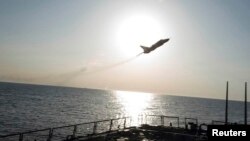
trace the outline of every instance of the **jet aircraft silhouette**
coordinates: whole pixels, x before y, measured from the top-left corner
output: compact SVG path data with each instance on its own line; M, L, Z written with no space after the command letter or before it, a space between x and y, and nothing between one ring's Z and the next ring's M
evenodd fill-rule
M165 39L162 39L157 42L150 47L142 46L143 45L139 46L145 51L142 52L146 54L149 53L159 47L162 46L162 45L170 40L169 38Z

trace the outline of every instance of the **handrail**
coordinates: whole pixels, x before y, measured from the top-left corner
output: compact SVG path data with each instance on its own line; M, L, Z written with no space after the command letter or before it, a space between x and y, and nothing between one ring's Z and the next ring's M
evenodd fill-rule
M130 123L129 127L131 127L131 122L132 118L130 117L122 117L120 118L108 119L81 123L68 125L42 129L37 130L33 130L19 133L15 133L6 135L0 136L0 139L12 136L19 136L19 141L23 141L24 139L24 135L26 135L32 133L44 131L48 131L48 134L42 136L46 137L47 135L47 141L51 141L53 137L61 137L57 135L59 134L54 134L56 130L61 129L72 127L70 135L66 135L68 139L68 137L72 138L76 138L77 136L77 130L79 126L84 125L93 124L92 127L92 132L91 130L89 131L93 133L91 134L86 134L86 136L89 135L95 135L97 132L98 128L98 124L101 123L105 122L109 122L109 126L99 133L103 133L117 130L117 128L115 129L111 128L118 124L118 130L120 129L120 124L123 128L123 129L127 128L127 119L130 119ZM172 118L177 120L177 125L178 129L179 127L180 118L176 116L157 115L156 115L145 115L146 119L146 123L147 121L147 117L149 116L160 117L162 127L163 126L165 126L164 123L164 119L168 118ZM185 119L185 123L186 125L186 120L196 120L197 125L198 123L198 119L192 118L183 118ZM117 120L122 120L122 121L117 123L117 124L113 124L115 123L113 122ZM169 125L172 126L172 125L173 124ZM103 129L104 128L100 129L103 130ZM36 136L37 137L40 135ZM85 137L85 134L84 135Z
M27 131L18 133L14 133L6 135L4 135L0 136L0 138L4 138L12 136L19 136L19 141L23 141L23 135L31 133L39 132L44 131L48 131L48 139L46 140L50 141L53 136L53 131L59 129L71 127L74 127L72 136L75 137L76 135L77 130L77 126L89 124L94 124L93 129L93 134L97 133L96 132L98 122L99 123L111 121L112 125L111 123L110 129L112 129L113 123L112 123L113 121L118 120L124 119L123 125L125 125L124 128L126 127L126 119L130 118L132 117L122 117L120 118L108 119L104 120L100 120L96 121L88 122L81 123L68 125L55 127L51 128L40 129L36 130Z
M179 117L175 116L171 116L159 115L147 115L145 116L149 116L160 117L161 119L161 125L165 126L164 125L164 119L166 118L170 118L177 119L177 127L179 127L180 123L179 124L180 120L179 122Z
M0 136L0 138L4 138L5 137L18 135L23 134L27 134L31 133L44 131L52 129L50 128L44 128L46 129L42 129L27 131L19 133L16 133L5 135Z
M187 124L187 120L195 120L197 126L198 124L198 119L196 118L185 118L185 126Z

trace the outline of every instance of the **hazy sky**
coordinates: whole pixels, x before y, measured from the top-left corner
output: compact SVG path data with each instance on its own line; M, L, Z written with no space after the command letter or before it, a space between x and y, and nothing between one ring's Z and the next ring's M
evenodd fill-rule
M230 99L243 99L244 93L244 82L250 82L250 48L249 44L250 38L250 2L246 0L170 0L44 0L0 0L0 81L22 82L29 83L109 89L135 91L152 92L165 94L217 98L224 98L226 81L230 81L229 95ZM142 51L138 45L149 46L160 39L171 37L170 41L150 54L144 54L131 61L121 64Z

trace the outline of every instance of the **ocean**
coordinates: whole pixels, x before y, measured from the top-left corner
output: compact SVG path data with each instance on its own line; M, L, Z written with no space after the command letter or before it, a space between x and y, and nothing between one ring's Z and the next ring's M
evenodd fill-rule
M210 99L187 97L163 95L149 93L145 93L122 91L116 91L66 87L48 86L11 83L6 83L0 82L0 135L4 135L18 132L22 132L30 130L47 128L93 121L105 119L116 118L127 116L132 116L135 120L140 115L158 115L177 116L181 118L187 117L192 118L198 118L199 123L211 123L211 120L216 120L223 121L225 113L225 101L223 100ZM244 119L244 102L236 101L229 101L229 121L243 123ZM250 109L249 104L248 105L248 109Z

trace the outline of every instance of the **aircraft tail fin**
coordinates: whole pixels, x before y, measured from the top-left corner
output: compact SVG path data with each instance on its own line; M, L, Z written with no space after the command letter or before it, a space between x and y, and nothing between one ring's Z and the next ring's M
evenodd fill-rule
M148 53L149 51L149 47L146 47L141 45L140 47L144 50L144 53Z

